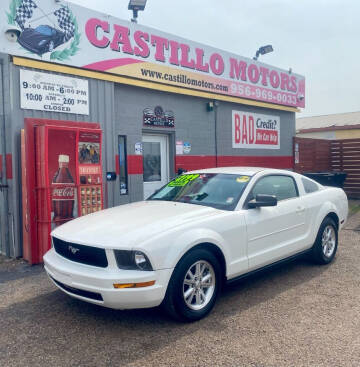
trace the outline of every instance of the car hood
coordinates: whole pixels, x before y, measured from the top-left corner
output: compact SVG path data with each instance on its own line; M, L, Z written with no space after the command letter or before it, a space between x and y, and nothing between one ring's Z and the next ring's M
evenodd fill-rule
M207 216L212 216L222 212L213 208L191 204L174 202L158 201L144 201L120 206L105 210L75 219L55 229L52 233L52 235L65 241L74 243L107 248L118 248L131 249L137 244L144 245L145 242L154 237L177 227L192 223Z

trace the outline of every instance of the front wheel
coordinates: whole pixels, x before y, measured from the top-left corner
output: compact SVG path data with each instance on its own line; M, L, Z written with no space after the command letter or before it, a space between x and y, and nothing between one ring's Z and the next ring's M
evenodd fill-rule
M193 321L198 320L204 317L211 311L215 304L220 288L222 277L221 267L215 256L210 252L205 249L199 248L191 251L183 257L175 268L169 283L166 295L163 304L166 310L171 316L184 321Z
M48 51L51 52L54 50L55 46L53 41L50 41L48 47Z
M338 230L336 225L334 221L330 218L326 217L323 221L320 227L316 240L312 249L312 258L316 263L321 264L327 264L331 262L334 258L337 250L338 242Z

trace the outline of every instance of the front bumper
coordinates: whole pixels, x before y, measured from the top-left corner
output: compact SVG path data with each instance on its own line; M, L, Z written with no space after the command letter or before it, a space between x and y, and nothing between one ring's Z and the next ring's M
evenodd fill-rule
M47 52L46 48L42 46L38 46L36 47L27 43L20 39L18 39L18 43L24 48L29 51L39 55L42 55Z
M64 292L73 297L92 303L115 309L123 309L146 308L154 307L160 305L165 295L168 283L173 269L168 269L153 271L141 271L123 270L119 269L110 261L108 268L100 268L78 263L68 260L56 253L54 249L50 249L44 257L44 266L47 273L55 285ZM155 280L155 285L142 288L135 288L115 289L113 283L140 283L147 282Z

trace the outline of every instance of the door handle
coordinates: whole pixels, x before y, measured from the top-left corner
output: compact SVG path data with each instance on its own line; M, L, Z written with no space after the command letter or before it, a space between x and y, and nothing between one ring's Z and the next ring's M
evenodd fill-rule
M297 206L296 213L300 214L304 212L305 211L305 207L298 207Z

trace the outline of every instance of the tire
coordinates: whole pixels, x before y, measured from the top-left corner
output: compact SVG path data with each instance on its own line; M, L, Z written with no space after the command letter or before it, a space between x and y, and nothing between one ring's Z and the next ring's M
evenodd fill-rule
M312 249L311 256L312 259L315 263L323 265L329 264L334 258L336 254L338 243L338 230L336 225L334 221L330 218L326 217L321 224L314 244Z
M218 260L211 251L201 248L197 248L184 255L175 268L169 283L165 297L162 305L170 316L178 320L190 322L198 320L204 317L211 311L214 306L220 290L222 281L222 270ZM205 279L201 284L201 278Z

